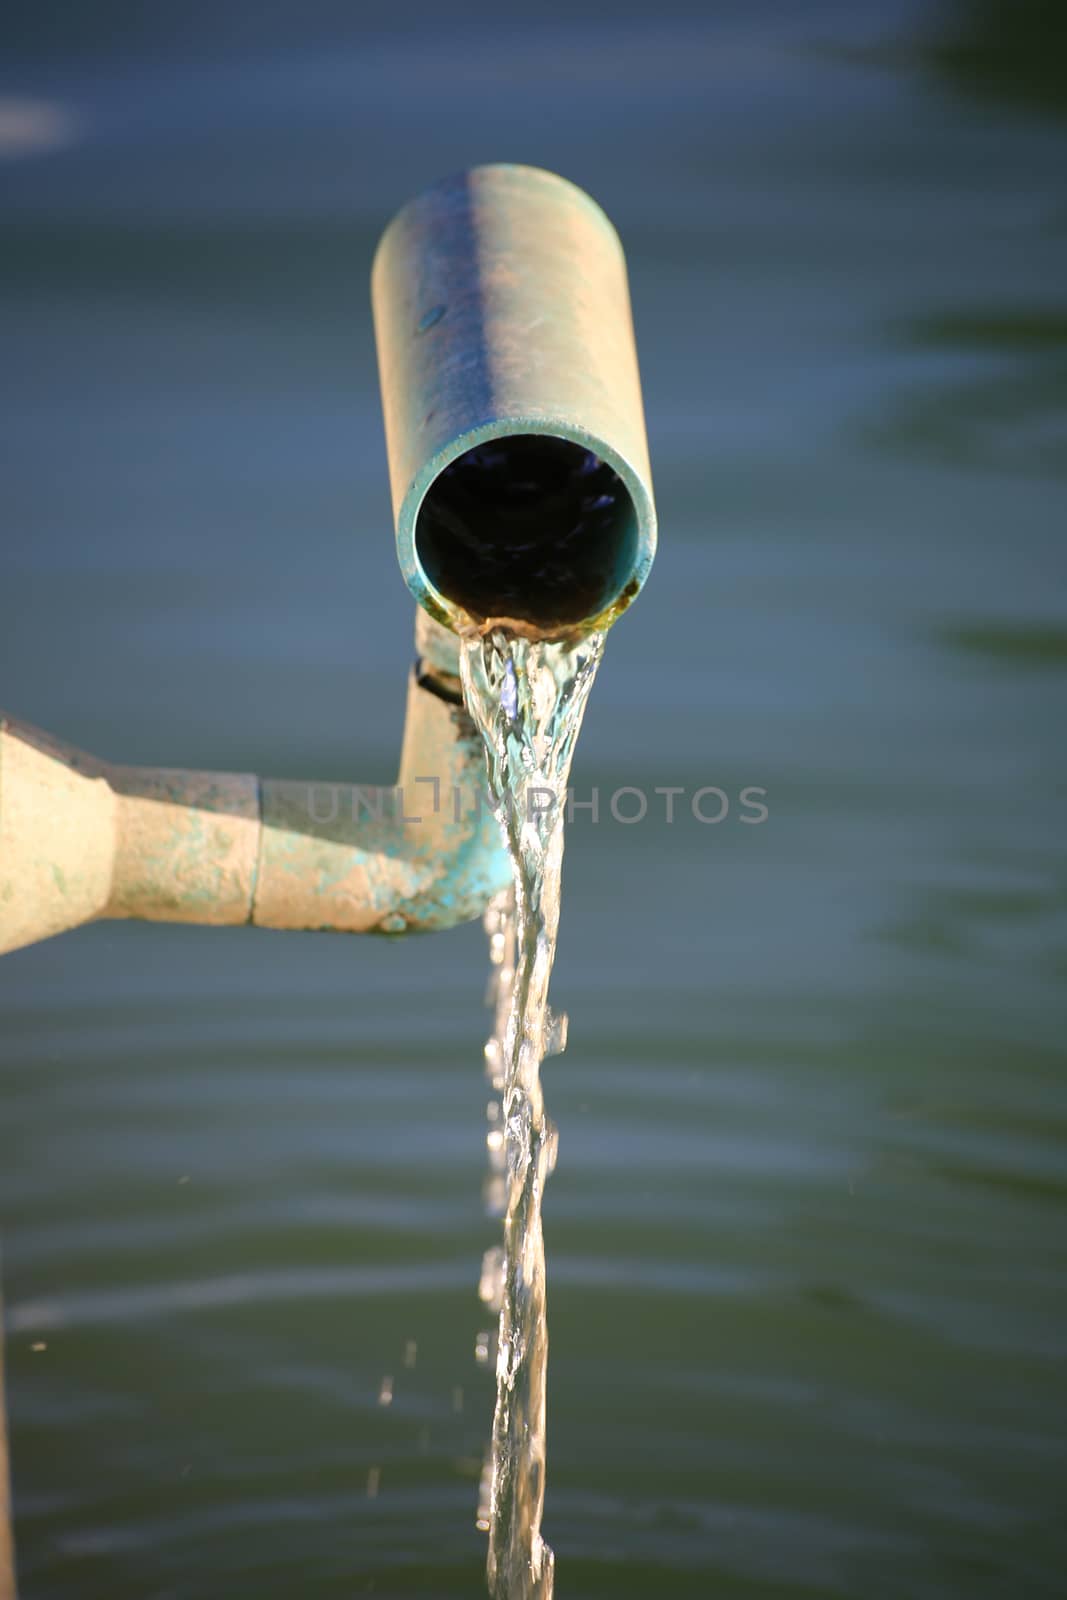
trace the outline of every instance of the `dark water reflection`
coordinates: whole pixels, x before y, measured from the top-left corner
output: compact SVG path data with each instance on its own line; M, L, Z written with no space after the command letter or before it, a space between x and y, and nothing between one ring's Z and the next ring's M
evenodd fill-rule
M931 42L930 53L934 66L950 84L982 99L1017 107L1028 112L1061 117L1067 114L1067 87L1061 65L1067 45L1067 18L1056 0L957 0L948 8L944 24Z
M0 78L3 330L9 391L0 605L4 705L114 759L372 781L393 771L412 621L392 547L366 285L373 240L395 204L440 172L503 155L555 167L593 190L619 224L629 252L664 537L648 592L611 637L576 763L577 786L766 786L768 823L573 825L555 1001L571 1013L571 1046L545 1079L562 1149L545 1212L552 1335L547 1518L563 1595L1053 1597L1064 1567L1064 981L1067 976L1064 497L1065 137L1040 7L817 4L621 9L609 28L554 5L486 31L468 9L377 26L343 8L93 7L59 30L39 7L18 19ZM478 1595L483 1547L473 1523L491 1385L473 1360L484 1221L483 944L477 928L416 944L101 924L0 963L0 1189L18 1538L27 1600Z

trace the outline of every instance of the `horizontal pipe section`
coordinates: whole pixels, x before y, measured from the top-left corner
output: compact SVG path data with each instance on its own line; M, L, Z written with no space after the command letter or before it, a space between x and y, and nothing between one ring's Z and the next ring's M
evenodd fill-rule
M251 775L123 767L102 762L11 718L0 717L0 953L103 916L206 924L389 933L443 929L474 918L511 877L495 820L484 799L485 763L480 741L448 677L424 678L417 670L410 681L399 783L389 788L259 779Z

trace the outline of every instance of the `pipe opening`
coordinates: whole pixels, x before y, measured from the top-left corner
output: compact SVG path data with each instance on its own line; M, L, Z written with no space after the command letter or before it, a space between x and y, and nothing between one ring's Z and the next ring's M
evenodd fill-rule
M616 600L632 576L638 553L637 515L628 492L614 469L582 445L556 436L530 434L493 439L462 454L439 474L422 501L415 528L416 554L426 576L439 593L479 622L498 617L520 620L541 629L577 625L600 614Z

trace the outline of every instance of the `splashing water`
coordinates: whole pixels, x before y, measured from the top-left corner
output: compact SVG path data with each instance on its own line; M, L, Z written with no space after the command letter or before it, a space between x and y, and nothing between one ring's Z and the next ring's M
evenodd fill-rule
M541 1060L565 1044L564 1022L553 1018L546 1003L558 929L565 794L574 745L604 644L603 634L593 633L578 642L529 641L498 629L463 642L461 666L465 702L486 743L490 798L501 824L513 870L514 893L497 897L485 916L494 971L495 1029L486 1047L487 1071L502 1101L490 1110L490 1204L504 1213L504 1249L489 1253L483 1266L481 1296L499 1315L496 1356L497 1396L485 1499L479 1520L489 1531L488 1582L494 1600L551 1600L554 1556L541 1537L545 1476L546 1291L541 1205L544 1184L554 1164L557 1132L545 1114L540 1078Z

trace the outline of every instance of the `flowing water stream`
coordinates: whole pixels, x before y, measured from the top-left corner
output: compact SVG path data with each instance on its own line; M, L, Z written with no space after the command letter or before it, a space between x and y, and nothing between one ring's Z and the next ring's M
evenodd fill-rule
M553 1554L540 1535L545 1481L546 1284L541 1208L544 1184L554 1165L557 1132L545 1113L540 1077L541 1061L565 1045L565 1023L548 1010L548 988L555 952L559 915L565 795L575 741L603 649L603 635L595 632L575 643L531 641L499 629L464 642L461 661L465 701L486 745L490 796L503 830L513 869L514 892L496 899L485 917L493 966L494 1029L486 1047L487 1071L500 1100L490 1103L491 1208L504 1213L503 1248L488 1254L482 1273L481 1296L499 1315L496 1349L497 1398L480 1518L489 1533L488 1582L495 1600L548 1600L553 1590Z

